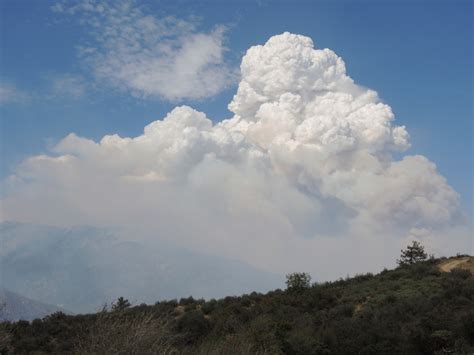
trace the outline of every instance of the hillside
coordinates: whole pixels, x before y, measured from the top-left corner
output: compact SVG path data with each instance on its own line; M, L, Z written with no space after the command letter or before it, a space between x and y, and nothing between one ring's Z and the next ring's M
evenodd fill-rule
M27 298L5 289L0 288L0 321L31 320L44 317L55 312L64 311L62 308L40 302Z
M218 300L195 300L191 298L105 311L96 314L72 316L57 314L31 322L4 323L0 325L0 341L3 335L3 354L37 350L49 352L67 351L85 353L129 353L250 354L288 354L415 353L452 353L465 354L474 352L474 278L468 269L452 268L443 273L443 266L461 258L431 260L382 272L376 275L366 274L326 283L274 291L265 294L253 293L239 297L228 297ZM472 257L464 258L460 264L472 263Z

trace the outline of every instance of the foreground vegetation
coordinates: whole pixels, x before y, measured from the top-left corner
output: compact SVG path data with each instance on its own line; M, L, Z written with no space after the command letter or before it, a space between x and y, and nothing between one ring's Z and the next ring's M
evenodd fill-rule
M454 353L465 354L474 352L474 280L469 270L455 269L443 274L438 267L440 259L433 259L412 264L403 263L395 270L385 270L377 275L367 274L333 282L311 285L304 274L294 274L289 277L288 288L263 294L254 293L247 295L207 301L190 298L160 302L154 305L131 306L123 298L110 310L105 309L97 314L70 316L59 313L31 322L21 321L14 323L0 323L0 350L1 354L32 352L122 353L203 354L247 354L404 353Z

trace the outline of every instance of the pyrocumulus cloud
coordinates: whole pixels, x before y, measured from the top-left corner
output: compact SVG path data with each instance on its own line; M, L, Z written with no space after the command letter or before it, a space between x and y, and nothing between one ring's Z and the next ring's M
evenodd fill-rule
M161 238L193 249L244 261L264 269L279 272L302 270L310 271L323 278L347 273L347 265L353 272L393 263L402 243L412 238L425 239L430 250L441 254L469 249L469 231L460 208L458 196L427 158L417 155L395 159L393 155L409 148L409 136L405 127L395 125L392 109L380 100L376 92L358 85L347 75L343 60L329 49L316 49L309 37L287 33L271 37L264 45L252 46L244 56L241 65L241 77L237 92L228 106L234 117L215 124L203 113L186 106L176 107L165 117L146 126L142 135L135 137L105 136L98 142L72 134L64 138L49 155L34 156L24 161L4 183L8 193L2 202L4 219L58 225L80 224L129 227L150 240Z

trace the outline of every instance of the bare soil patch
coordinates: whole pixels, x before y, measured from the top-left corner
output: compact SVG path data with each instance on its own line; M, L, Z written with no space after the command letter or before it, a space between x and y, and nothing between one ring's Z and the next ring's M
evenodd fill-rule
M474 276L474 257L468 256L464 257L451 258L447 260L441 262L438 266L441 272L450 272L455 268L459 268L469 270Z

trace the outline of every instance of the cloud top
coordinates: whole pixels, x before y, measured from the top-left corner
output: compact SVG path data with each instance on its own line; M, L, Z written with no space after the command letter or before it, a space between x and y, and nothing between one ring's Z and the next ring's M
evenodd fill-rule
M312 40L308 37L287 33L273 37L263 46L255 46L249 49L242 61L241 69L242 77L238 90L229 108L244 125L249 124L249 134L260 144L267 145L282 135L298 143L312 144L320 150L335 153L352 150L368 149L372 152L392 150L405 150L408 146L408 134L404 127L392 127L391 122L394 118L391 108L380 102L376 92L357 86L350 77L346 75L345 65L342 59L329 49L314 49Z

